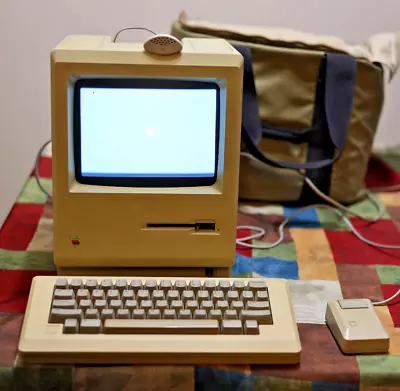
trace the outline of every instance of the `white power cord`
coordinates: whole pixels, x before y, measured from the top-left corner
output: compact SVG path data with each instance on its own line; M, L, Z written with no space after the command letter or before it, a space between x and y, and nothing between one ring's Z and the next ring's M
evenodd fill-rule
M294 217L303 212L310 209L321 208L330 209L343 220L357 238L369 245L375 247L389 249L400 249L400 245L391 245L374 242L363 237L356 229L351 222L341 211L349 213L369 222L373 223L381 219L384 211L381 205L368 193L367 196L377 209L377 215L372 219L364 217L350 210L328 196L322 193L313 183L309 178L305 178L306 183L322 198L335 206L320 204L311 205L304 207L298 209L287 217L280 225L278 229L279 237L277 241L271 244L265 245L259 245L245 242L262 238L266 233L264 229L254 226L238 226L236 230L249 230L255 233L246 237L236 239L236 244L249 248L264 249L271 249L281 244L284 239L284 228ZM50 194L40 181L39 166L40 161L43 151L51 142L49 139L40 149L36 157L35 165L34 169L36 181L41 190L51 199L53 194ZM400 294L400 288L393 296L382 301L371 303L376 306L386 304L397 298Z
M40 149L36 157L34 169L34 173L36 181L41 190L42 190L51 200L52 196L43 185L40 180L39 165L44 149L50 144L52 140L51 139L47 141L46 141Z

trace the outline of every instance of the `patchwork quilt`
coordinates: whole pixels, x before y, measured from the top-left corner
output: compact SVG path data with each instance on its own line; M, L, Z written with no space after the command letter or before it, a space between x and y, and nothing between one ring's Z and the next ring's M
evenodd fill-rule
M391 336L390 355L345 356L340 351L324 322L326 302L333 299L366 297L376 301L388 298L400 288L400 250L377 249L359 240L337 216L329 210L313 209L299 213L284 230L284 239L281 245L267 250L251 249L238 245L236 262L232 270L232 276L260 276L285 278L289 280L303 350L300 364L296 366L233 366L203 367L181 366L107 366L19 367L16 363L17 346L32 278L37 275L55 275L52 254L52 205L37 185L32 171L0 231L0 390L58 390L123 390L210 391L217 390L264 391L268 390L337 391L378 391L400 390L400 298L389 306L376 307L378 313ZM373 197L384 209L383 219L371 225L359 218L351 218L351 223L368 239L377 242L400 245L400 185L400 174L400 153L391 151L371 159L367 180L368 187L382 189L373 193ZM296 209L279 205L255 205L240 204L238 225L250 225L262 227L267 233L260 243L271 243L277 240L278 225ZM51 191L52 179L50 152L46 152L40 162L40 174L43 184ZM364 216L374 217L377 209L367 199L350 208ZM249 232L238 231L238 237L248 236Z

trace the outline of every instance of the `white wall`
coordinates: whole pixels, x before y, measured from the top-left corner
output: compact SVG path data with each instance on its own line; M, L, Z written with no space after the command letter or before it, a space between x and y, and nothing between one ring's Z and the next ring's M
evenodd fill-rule
M318 33L338 35L351 41L360 42L373 33L400 30L400 0L394 0L254 0L241 1L237 0L171 0L167 1L107 0L0 0L0 178L1 182L0 199L0 225L5 218L32 166L37 150L50 136L49 85L49 52L67 34L100 34L113 35L118 29L128 26L145 26L160 32L169 32L171 23L184 8L189 16L223 22L288 27ZM400 142L400 109L400 74L389 89L387 105L376 142L392 145ZM147 35L141 31L125 33L124 39L143 40Z

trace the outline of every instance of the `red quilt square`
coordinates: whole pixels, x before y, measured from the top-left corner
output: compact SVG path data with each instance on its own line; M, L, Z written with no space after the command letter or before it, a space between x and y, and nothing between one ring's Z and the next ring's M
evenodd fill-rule
M40 178L44 178L51 179L52 177L52 158L50 157L42 156L39 162L39 176ZM35 174L34 168L31 173L32 178Z
M0 312L21 313L25 312L27 302L30 290L32 279L38 275L56 275L56 272L33 271L23 270L0 270Z
M336 231L326 230L325 232L333 253L336 264L348 264L375 265L379 264L386 265L400 265L400 253L399 249L386 249L374 247L362 241L358 238L350 231ZM375 223L368 223L358 218L351 219L351 221L359 233L365 238L371 241L383 244L395 245L400 246L400 233L392 221L386 219L382 219Z
M3 249L17 251L25 251L29 245L35 233L44 209L44 205L40 204L29 204L17 203L12 208L6 220L0 230L0 248Z
M400 326L400 296L397 296L394 300L388 303L388 308L389 310L394 323L394 327L399 328ZM400 285L388 284L386 284L381 286L382 291L384 296L384 299L387 299L391 297L400 289Z
M237 244L236 247L236 253L240 254L247 257L252 257L252 248L247 247L239 244ZM238 239L243 238L244 238L253 234L254 233L250 230L238 230L236 236Z

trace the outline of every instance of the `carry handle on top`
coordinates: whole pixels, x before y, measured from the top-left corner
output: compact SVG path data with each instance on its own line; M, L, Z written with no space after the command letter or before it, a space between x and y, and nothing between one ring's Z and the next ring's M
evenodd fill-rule
M276 161L264 155L257 144L262 138L263 131L260 118L252 64L251 47L235 47L244 57L244 69L242 115L242 135L250 154L258 160L273 167L291 169L318 169L332 164L341 156L347 137L352 110L356 82L357 66L356 60L353 56L335 53L326 53L324 62L325 70L325 77L323 81L325 85L324 106L323 108L330 138L336 150L336 155L332 158L302 163Z

